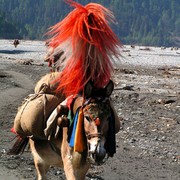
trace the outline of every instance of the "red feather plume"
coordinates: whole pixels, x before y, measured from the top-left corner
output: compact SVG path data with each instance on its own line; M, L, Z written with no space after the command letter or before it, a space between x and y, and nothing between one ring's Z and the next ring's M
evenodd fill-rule
M113 56L118 58L120 54L119 47L121 47L121 44L117 36L113 32L108 24L110 22L114 22L114 17L110 11L101 5L96 3L90 3L84 6L71 0L66 0L66 2L75 8L75 9L68 14L64 19L55 25L50 28L48 35L51 35L52 37L49 41L49 47L53 48L55 54L63 50L64 54L65 60L57 62L57 66L61 67L62 72L60 77L56 80L59 84L57 91L63 90L66 96L77 93L82 90L87 81L92 80L97 88L101 88L105 86L109 81L111 77L113 70Z

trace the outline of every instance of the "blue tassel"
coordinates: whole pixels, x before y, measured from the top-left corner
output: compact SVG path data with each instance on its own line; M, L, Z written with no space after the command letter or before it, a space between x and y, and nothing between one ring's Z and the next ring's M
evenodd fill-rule
M69 147L74 147L75 135L77 123L79 111L79 110L78 108L74 117L73 123L73 127L71 135L69 145L71 146Z

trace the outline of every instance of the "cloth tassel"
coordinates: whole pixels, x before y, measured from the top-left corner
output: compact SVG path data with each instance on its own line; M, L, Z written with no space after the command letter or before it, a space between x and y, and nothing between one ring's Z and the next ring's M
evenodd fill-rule
M83 127L83 113L82 108L81 108L77 110L75 115L74 118L73 122L73 126L70 139L69 143L70 147L74 147L74 151L79 152L83 152L86 148L86 142L85 135Z
M83 114L82 107L79 111L78 119L77 124L75 136L75 140L74 151L79 152L83 152L86 148L86 143L84 130L83 125Z
M13 146L8 152L7 154L10 155L17 155L23 153L29 141L29 138L27 137L23 137L17 136L17 139Z
M73 126L72 129L69 143L70 147L74 147L75 142L74 144L75 138L76 129L78 118L79 108L76 112L76 114L75 114L72 126Z
M106 141L106 145L105 143L106 150L109 156L112 157L113 157L113 156L116 152L116 143L115 128L115 119L112 109L111 111L111 116L109 120L109 128L108 135Z

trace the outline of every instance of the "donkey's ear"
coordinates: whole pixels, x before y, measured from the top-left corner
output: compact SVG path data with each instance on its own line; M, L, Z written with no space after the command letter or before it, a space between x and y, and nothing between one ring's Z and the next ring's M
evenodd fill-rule
M93 92L93 85L92 81L90 81L85 85L84 90L84 96L86 99L90 97L91 97L91 96Z
M114 89L114 84L112 80L111 79L107 85L106 84L105 91L105 95L108 97L111 95Z

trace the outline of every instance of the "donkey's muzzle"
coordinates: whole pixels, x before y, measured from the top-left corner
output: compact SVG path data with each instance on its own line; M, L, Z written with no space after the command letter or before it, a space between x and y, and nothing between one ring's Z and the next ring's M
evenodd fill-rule
M98 143L96 147L95 151L91 152L92 151L89 152L90 154L89 153L90 157L89 155L90 161L91 163L95 163L99 164L103 163L103 161L106 155L106 151L104 147L104 146L101 145L101 143Z

